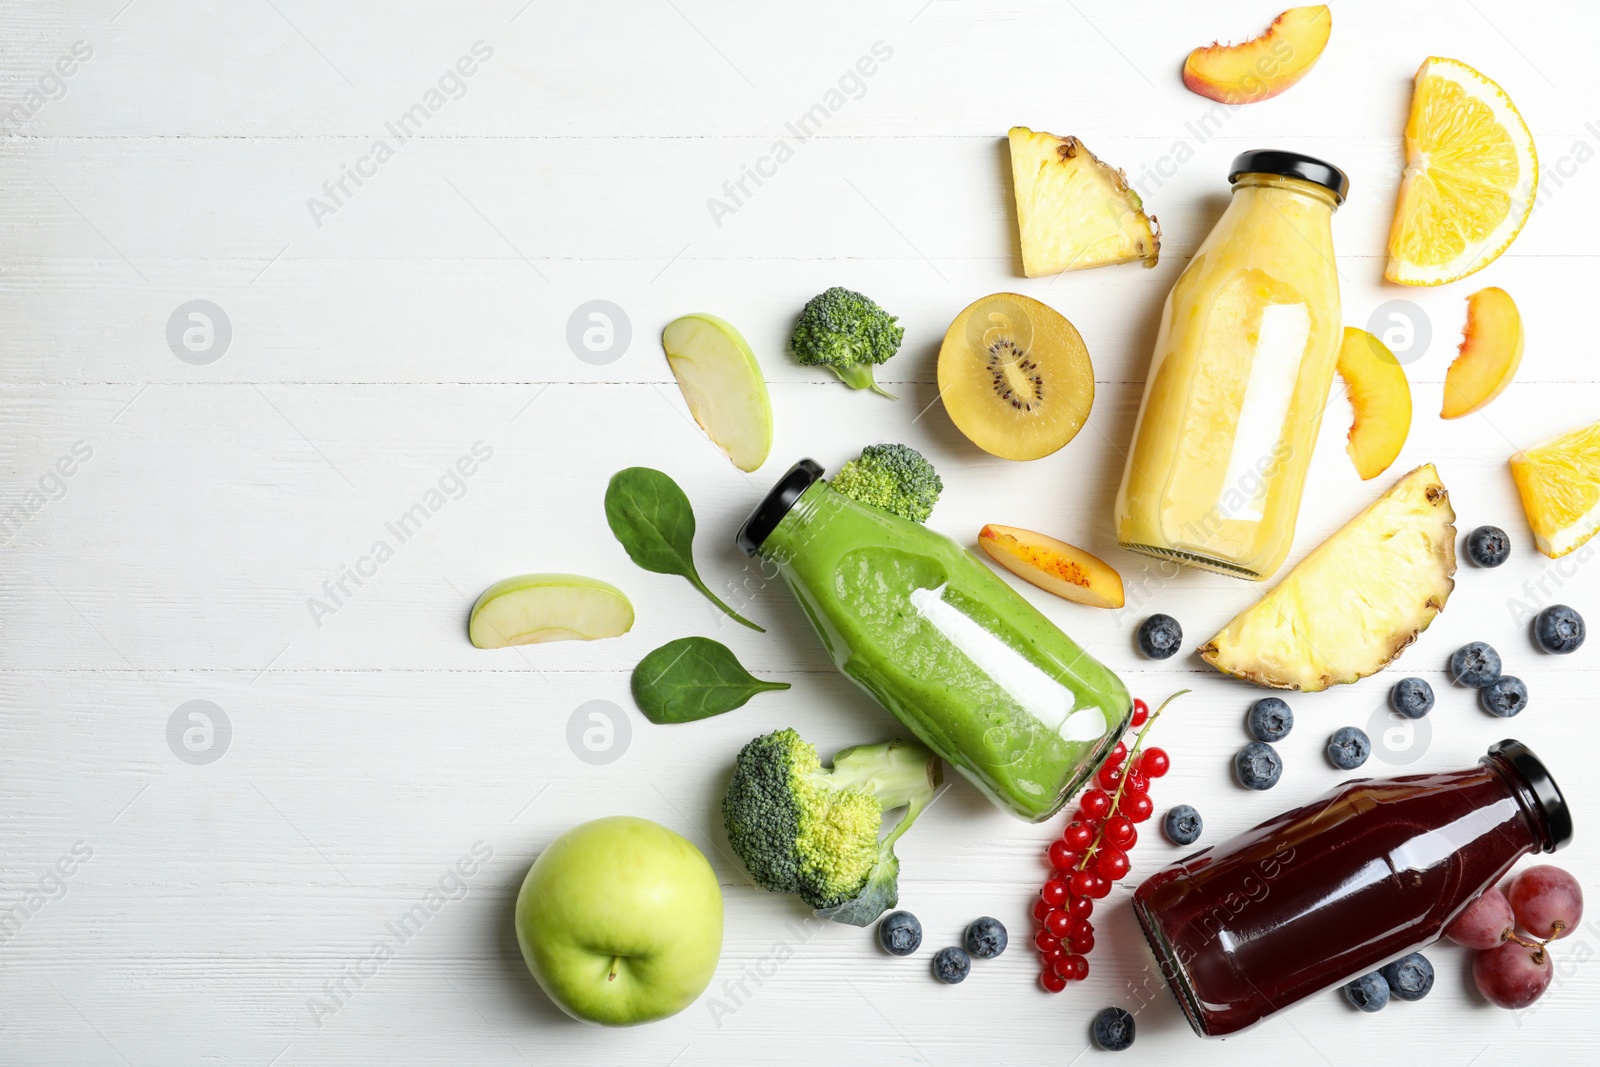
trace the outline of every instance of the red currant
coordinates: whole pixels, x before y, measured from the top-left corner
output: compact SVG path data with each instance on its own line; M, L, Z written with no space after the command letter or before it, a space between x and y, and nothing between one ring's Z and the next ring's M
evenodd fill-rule
M1075 919L1087 919L1093 912L1093 900L1087 897L1079 896L1073 896L1069 901L1067 912Z
M1069 934L1063 936L1063 941L1069 937L1074 943L1085 937L1092 938L1094 931L1092 923L1085 919L1069 921Z
M1078 856L1063 840L1058 839L1050 843L1047 849L1047 860L1053 868L1063 871L1069 870L1077 862Z
M1146 702L1141 699L1135 699L1133 702L1133 712L1131 720L1131 725L1136 728L1144 725L1148 718L1149 714L1149 708Z
M1149 790L1149 778L1139 767L1124 772L1124 798L1129 794L1147 794Z
M1125 761L1127 754L1127 749L1123 742L1119 741L1106 758L1106 764L1110 766L1121 766Z
M1058 943L1055 947L1048 951L1039 951L1037 954L1043 966L1047 968L1057 959L1061 956L1067 954L1068 950L1065 946Z
M1066 988L1066 980L1055 974L1053 970L1046 968L1040 973L1040 983L1043 989L1050 993L1060 993Z
M1086 955L1093 950L1095 943L1092 929L1080 934L1075 934L1072 938L1070 948L1071 952ZM1064 945L1063 951L1067 950Z
M1041 898L1035 900L1033 907L1033 916L1036 922L1042 923L1048 914L1054 909L1045 901Z
M1098 878L1093 872L1083 869L1074 872L1071 879L1071 892L1074 897L1088 897L1093 895L1092 891Z
M1056 910L1049 913L1045 919L1043 925L1045 930L1058 939L1064 938L1075 922L1067 912L1062 910Z
M1064 954L1052 962L1051 969L1057 976L1065 980L1073 980L1076 972L1076 967L1072 960L1073 954Z
M1151 779L1160 778L1167 773L1171 765L1170 757L1166 751L1158 747L1154 747L1145 751L1140 760L1140 770Z
M1104 819L1109 812L1111 804L1111 799L1108 793L1099 789L1091 789L1084 794L1080 801L1079 809L1081 814L1089 819L1098 821Z
M1130 849L1137 839L1137 834L1133 826L1132 820L1125 814L1119 814L1107 820L1104 830L1105 839L1113 845L1124 850Z
M1096 899L1101 899L1109 895L1112 887L1111 881L1096 874L1096 881L1094 890L1090 895Z
M1060 940L1049 934L1047 930L1041 929L1036 934L1034 939L1035 947L1042 953L1052 953L1060 948Z
M1094 841L1094 831L1084 824L1079 822L1071 822L1063 831L1061 839L1069 850L1076 852L1084 850Z
M1096 855L1096 870L1099 875L1113 881L1126 875L1131 867L1126 852L1114 846L1104 846Z
M1068 961L1072 971L1072 980L1082 980L1087 978L1089 971L1088 960L1081 954L1074 953L1064 957L1064 961Z
M1097 775L1097 782L1104 789L1108 791L1115 791L1122 779L1122 771L1116 766L1107 763L1101 767Z
M1138 793L1131 796L1125 796L1121 808L1128 818L1135 823L1143 822L1149 819L1153 812L1153 804L1147 794Z
M1065 901L1068 894L1068 886L1066 882L1056 878L1052 878L1044 883L1040 892L1041 899L1053 908L1059 908Z

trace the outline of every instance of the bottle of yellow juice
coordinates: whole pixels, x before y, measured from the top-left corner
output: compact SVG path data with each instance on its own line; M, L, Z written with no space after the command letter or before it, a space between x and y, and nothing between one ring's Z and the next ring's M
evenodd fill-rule
M1238 155L1231 168L1232 202L1181 275L1167 298L1116 507L1117 540L1129 550L1254 580L1272 575L1289 553L1307 471L1334 372L1342 327L1330 218L1347 193L1349 181L1340 169L1315 158L1284 151L1258 150Z

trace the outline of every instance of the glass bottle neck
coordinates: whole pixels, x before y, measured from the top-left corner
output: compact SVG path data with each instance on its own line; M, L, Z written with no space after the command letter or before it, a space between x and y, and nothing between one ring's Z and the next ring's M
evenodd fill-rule
M1239 176L1234 182L1232 188L1236 195L1242 190L1279 190L1327 207L1330 214L1337 209L1339 202L1333 191L1317 183L1283 175L1256 173L1247 173Z

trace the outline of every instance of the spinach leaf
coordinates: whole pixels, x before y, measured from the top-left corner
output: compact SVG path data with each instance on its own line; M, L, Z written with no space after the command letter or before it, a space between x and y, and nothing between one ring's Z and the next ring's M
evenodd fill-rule
M657 724L690 722L724 713L742 706L758 693L791 688L789 683L757 679L746 671L727 647L711 639L694 636L674 640L650 652L633 670L631 686L634 699L647 719Z
M690 502L679 486L664 472L644 467L629 467L615 474L608 485L604 502L608 525L633 562L649 572L681 575L726 614L751 629L764 633L764 628L744 618L711 592L698 575L693 561L692 548L696 525Z

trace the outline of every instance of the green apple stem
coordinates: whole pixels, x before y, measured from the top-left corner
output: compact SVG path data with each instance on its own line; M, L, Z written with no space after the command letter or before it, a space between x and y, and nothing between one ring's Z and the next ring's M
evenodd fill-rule
M622 957L618 956L614 956L612 960L611 967L608 976L608 981L614 981L619 973Z

